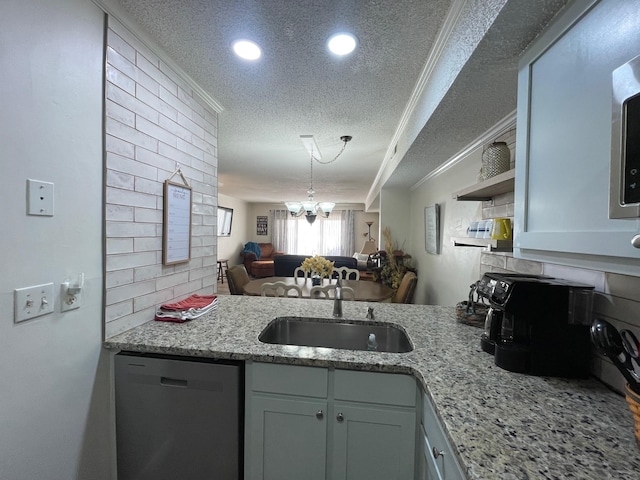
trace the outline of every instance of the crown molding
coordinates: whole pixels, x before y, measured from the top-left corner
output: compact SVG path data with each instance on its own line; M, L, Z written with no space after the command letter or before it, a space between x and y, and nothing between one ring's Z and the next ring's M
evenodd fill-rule
M215 98L206 91L169 57L165 51L158 45L154 39L150 37L138 23L130 17L118 3L113 0L91 0L96 5L108 15L120 22L125 29L143 44L174 71L178 77L182 80L217 113L223 112L224 108Z
M385 172L393 166L393 162L400 162L396 157L397 146L427 87L455 28L466 5L468 0L453 0L428 56L417 82L404 110L381 165L372 184L366 203L369 205L373 203L372 196L376 198L381 187L380 183Z
M516 123L517 111L515 110L505 117L498 123L470 143L446 162L431 172L420 180L408 190L412 191L416 190L429 180L443 173L457 164L467 157L472 152L478 148L490 142L503 133L515 127Z

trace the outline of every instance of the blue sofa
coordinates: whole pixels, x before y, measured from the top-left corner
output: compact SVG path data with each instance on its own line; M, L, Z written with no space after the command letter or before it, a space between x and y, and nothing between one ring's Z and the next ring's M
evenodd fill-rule
M305 258L310 258L310 255L279 255L273 258L274 264L274 275L282 277L293 277L295 268L300 267ZM355 269L358 267L357 258L345 256L324 256L327 260L334 262L334 267L347 267Z

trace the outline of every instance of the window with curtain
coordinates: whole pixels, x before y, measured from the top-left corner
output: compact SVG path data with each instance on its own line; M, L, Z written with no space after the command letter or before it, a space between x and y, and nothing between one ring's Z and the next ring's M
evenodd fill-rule
M355 251L354 218L354 212L350 210L334 211L329 218L318 218L311 226L307 221L304 215L300 217L292 217L287 210L276 210L271 212L273 229L272 234L272 241L276 249L290 254L332 256L352 256Z

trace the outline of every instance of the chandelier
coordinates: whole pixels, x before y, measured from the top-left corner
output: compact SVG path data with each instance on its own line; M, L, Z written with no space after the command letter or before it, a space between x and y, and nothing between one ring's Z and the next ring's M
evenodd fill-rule
M328 164L333 162L342 154L345 149L347 144L353 138L350 136L341 136L340 139L344 144L338 154L330 161L323 162L313 136L307 135L301 135L300 137L305 146L310 153L310 179L309 188L307 191L308 196L306 201L296 202L285 202L286 207L292 216L298 217L304 214L309 224L313 224L319 212L327 219L335 206L334 202L317 202L314 200L313 175L313 166L314 160L321 164Z

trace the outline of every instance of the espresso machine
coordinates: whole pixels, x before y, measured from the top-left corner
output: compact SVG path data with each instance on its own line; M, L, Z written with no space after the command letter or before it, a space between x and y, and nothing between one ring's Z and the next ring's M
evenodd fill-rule
M589 376L591 350L590 329L594 287L545 276L497 273L486 273L478 283L477 294L489 301L490 306L485 323L485 330L481 337L481 349L493 355L496 365L510 371L535 375L582 378Z

